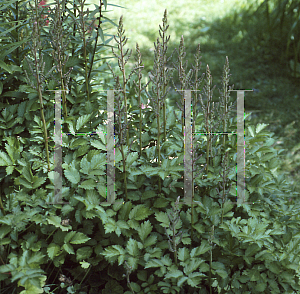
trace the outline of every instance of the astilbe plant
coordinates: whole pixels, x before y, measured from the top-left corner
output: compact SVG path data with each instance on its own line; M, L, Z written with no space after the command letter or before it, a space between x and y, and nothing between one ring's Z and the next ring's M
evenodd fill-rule
M65 85L68 116L65 121L73 132L82 130L99 107L104 108L106 102L94 89L90 90L95 72L86 52L94 52L88 39L84 42L89 29L85 24L92 20L84 17L80 2L75 8L80 16L78 21L75 12L69 11L73 20L68 19L64 7L59 14L58 7L48 13L49 26L41 26L39 32L42 46L34 39L27 69L29 81L12 94L22 98L15 104L4 103L0 123L5 145L0 152L1 179L0 228L1 245L0 288L7 291L18 285L22 294L49 293L194 293L280 293L299 291L299 249L297 238L300 231L298 219L299 206L289 204L286 198L293 194L284 180L284 175L277 176L278 156L272 145L274 141L271 134L264 130L265 125L248 126L245 136L247 154L245 197L248 203L238 204L232 201L236 196L234 176L236 169L229 164L235 157L236 143L227 139L225 132L235 131L235 118L227 118L231 108L229 104L229 60L225 60L220 103L213 102L212 77L207 65L204 86L198 76L200 45L195 56L194 83L190 72L184 66L184 38L180 40L177 68L181 90L193 89L193 132L200 132L193 141L193 184L196 188L190 205L183 201L182 163L184 155L182 151L184 142L182 112L164 106L167 89L166 39L166 10L163 17L162 42L158 39L155 47L154 68L151 73L152 93L144 93L145 87L141 82L142 58L137 44L137 65L127 78L125 38L120 18L117 41L120 54L116 56L121 74L113 74L115 84L103 85L105 89L112 88L117 92L116 132L117 136L116 167L124 173L116 176L117 195L123 200L112 204L100 202L105 195L105 136L76 138L69 136L63 136L63 197L69 204L46 205L53 191L53 185L45 185L46 180L51 181L46 154L40 143L47 141L36 133L53 132L49 122L53 121L53 104L45 89L53 90ZM99 132L105 130L102 115L90 124ZM22 129L18 128L20 121L30 131L29 141L22 137ZM45 12L38 10L37 28L43 24ZM198 100L199 91L203 113L198 113L195 106ZM69 28L79 28L73 32L64 33L60 26ZM38 119L39 109L44 111L44 122ZM148 97L152 107L142 109ZM49 45L49 39L53 47L38 51L41 47ZM68 47L65 39L66 35L72 36ZM183 111L184 99L176 105ZM130 80L135 72L137 76L133 84ZM52 58L46 52L56 50ZM11 94L5 83L5 95ZM122 197L128 183L125 202ZM48 150L53 159L53 145ZM32 121L38 122L38 127L32 125Z
M1 6L1 12L5 13L6 29L1 32L7 36L1 40L2 45L12 38L11 44L6 44L6 49L10 49L10 54L6 58L7 65L1 71L1 86L4 84L1 100L1 106L4 110L1 114L1 157L0 161L1 169L0 201L1 217L1 243L4 236L12 231L14 235L12 243L2 242L0 249L1 255L0 292L13 288L20 278L21 280L16 291L24 293L41 293L41 288L45 283L47 270L52 280L57 282L61 264L50 262L45 266L42 256L49 256L41 245L37 233L33 239L31 229L39 223L38 228L45 224L42 220L32 219L29 215L41 213L45 217L44 213L53 218L56 208L45 204L46 197L51 198L51 189L47 192L44 184L46 180L45 174L51 175L53 167L53 145L48 144L54 129L50 127L53 120L53 104L49 97L54 95L52 91L50 95L45 90L67 89L71 74L78 86L76 74L72 73L74 55L78 56L78 40L71 40L74 51L70 59L68 54L70 47L66 41L66 25L71 21L65 18L65 7L66 1L57 1L55 8L51 10L44 6L46 1L29 3L29 9L25 6L24 1L14 1L14 14L10 10L11 6L5 5ZM23 263L18 261L17 254L26 259L30 255L33 259ZM47 242L52 240L52 235L56 229L47 236L44 245L48 246ZM73 83L70 88L74 95L78 90ZM95 74L91 65L88 72L92 78ZM105 46L105 44L94 49L94 53ZM78 69L79 57L75 62L75 69ZM70 121L74 120L72 108L70 114ZM2 283L4 275L10 279ZM62 221L58 226L64 227L66 223ZM16 253L15 248L22 245L21 249ZM6 28L9 23L14 23L13 27ZM10 92L9 99L2 99ZM49 291L50 287L45 287L44 291ZM20 159L20 165L14 165ZM51 277L53 271L58 274ZM70 281L69 275L64 281ZM58 290L59 286L54 289L55 294ZM49 51L54 53L51 58ZM99 26L97 30L103 32ZM62 99L65 106L66 99ZM84 76L89 79L89 74ZM29 243L23 244L29 239ZM33 12L28 15L28 11ZM86 47L91 44L86 43ZM33 249L36 245L37 250Z
M250 214L250 206L245 203L243 212L238 208L231 211L236 203L232 202L233 195L231 187L234 182L233 177L235 168L228 165L229 160L234 159L234 140L228 143L226 139L235 122L234 118L227 118L234 105L229 103L229 90L233 88L228 87L229 75L229 62L227 57L223 74L223 87L220 93L220 104L212 101L213 94L211 74L208 65L206 69L206 80L200 100L204 114L198 118L195 109L194 122L202 122L202 130L207 138L206 146L201 145L197 150L203 152L193 160L193 164L206 152L205 163L201 170L205 168L209 177L200 178L198 174L192 177L198 185L206 189L199 189L195 194L195 199L190 211L178 210L172 218L169 214L158 210L157 207L166 207L159 200L149 209L155 212L155 217L164 228L169 227L173 233L173 239L165 229L169 247L160 235L157 246L162 250L168 248L174 255L174 265L165 253L157 254L151 259L151 248L144 247L142 252L135 253L131 250L125 249L128 255L127 263L131 265L131 276L137 268L137 257L145 255L145 260L139 262L148 271L152 268L159 268L154 274L165 279L157 284L164 293L175 293L181 290L189 294L192 289L200 288L203 293L232 293L229 288L239 291L233 274L236 269L237 263L235 263L234 268L230 268L231 257L221 257L225 253L228 242L232 242L233 235L227 234L230 222L227 218L231 216L231 222L238 222L241 216L246 217L248 212L252 218L258 214ZM162 98L159 88L162 83L159 69L162 58L162 45L158 39L155 49L154 71L149 75L152 82L155 86L152 90L156 99L150 97L154 111L154 116L146 116L157 120L152 122L152 126L157 127L157 133L159 134L159 120ZM186 75L183 66L183 37L180 44L179 63L179 77L182 85L180 89L188 89L188 86L198 91L200 83L197 78L197 69L195 84L188 84L191 74ZM103 255L110 260L124 254L112 253L112 248L108 248ZM249 285L243 284L243 291L250 290L256 293L262 286L257 284L255 290L253 283ZM243 225L253 226L257 224L257 220L250 219L242 221ZM131 291L140 291L141 287L131 281ZM216 134L220 126L222 127L219 142L217 146L213 144L218 138ZM181 246L180 242L191 245L191 252ZM147 235L152 231L145 222L142 227L146 230L148 226ZM145 237L139 227L139 236L144 243ZM202 263L198 258L201 254L208 263ZM159 155L159 135L155 147ZM185 222L191 222L191 228L181 225ZM129 244L133 245L134 241L130 239L125 247L129 249ZM243 260L239 259L241 268L246 267ZM180 236L174 232L182 226ZM202 100L202 94L207 99L205 106ZM149 235L149 240L158 235ZM197 67L199 56L195 56ZM193 165L193 170L198 172L197 167ZM175 128L172 134L177 138ZM243 243L243 251L248 246ZM189 286L183 287L185 280ZM180 195L175 205L183 206L178 203ZM197 206L193 214L193 205ZM157 226L157 232L163 233ZM193 229L196 229L196 234L192 234ZM246 192L247 200L250 195ZM174 118L177 114L173 110ZM196 154L195 147L192 154ZM223 238L230 241L223 242ZM152 271L148 273L152 278ZM131 142L130 148L135 145ZM123 213L127 210L125 205ZM197 49L200 53L200 45ZM157 168L157 174L161 169ZM230 193L231 199L227 199ZM150 204L146 200L145 205ZM232 218L234 214L238 218ZM180 264L176 261L180 258ZM157 164L159 168L159 158ZM218 184L220 189L216 189ZM181 265L185 269L180 269ZM208 271L208 275L203 274ZM296 287L295 282L292 287Z
M48 136L45 118L44 116L42 91L43 91L45 79L49 76L51 72L48 72L46 75L44 72L45 64L43 60L43 57L41 53L42 49L42 45L39 37L41 34L41 27L47 22L44 18L41 22L37 3L37 0L35 0L35 7L32 14L31 25L33 33L32 35L33 43L31 46L32 54L34 61L34 70L32 66L32 63L27 56L25 57L32 72L32 75L36 78L36 82L34 85L28 76L26 69L25 72L28 82L33 88L37 90L40 103L40 109L43 126L44 135L47 160L48 166L48 170L51 171L50 165L48 145Z
M117 55L112 48L113 55L118 58L118 62L119 68L122 74L123 81L121 86L118 75L117 77L109 63L107 63L115 79L115 90L120 92L116 101L118 109L118 120L119 130L116 131L119 137L119 142L117 145L120 149L122 156L123 165L124 185L125 193L126 197L126 201L128 200L127 191L126 168L126 160L127 154L124 153L124 149L123 147L125 139L128 147L129 145L129 138L128 127L130 123L127 119L127 108L126 87L128 82L137 69L143 68L144 67L139 65L133 69L126 79L126 73L125 66L131 56L132 50L130 52L126 60L125 57L128 53L129 49L124 52L125 48L123 47L126 45L128 38L123 37L125 30L123 30L123 21L121 16L120 18L118 32L118 40L115 36L115 39L118 44L118 48L120 52L120 56ZM123 107L121 109L121 94L123 99L124 103ZM127 152L130 150L133 140L132 140L131 144ZM124 123L121 122L123 116L124 118ZM125 129L126 133L124 134Z

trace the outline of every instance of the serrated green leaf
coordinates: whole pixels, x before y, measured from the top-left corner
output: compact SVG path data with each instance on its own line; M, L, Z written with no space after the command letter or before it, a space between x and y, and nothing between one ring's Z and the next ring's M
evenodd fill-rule
M97 185L97 189L100 195L106 199L107 195L107 191L106 193L107 189L106 186L99 184Z
M88 237L84 234L80 232L76 232L76 233L72 238L70 241L71 244L81 244L85 243L89 240L92 239Z
M154 235L150 235L144 242L144 244L145 248L149 247L155 244L157 240L157 237Z
M63 245L63 249L68 253L71 254L75 254L73 247L68 243L66 243Z
M59 255L60 251L60 246L56 245L58 244L52 243L47 247L47 253L50 259L53 260L54 258L55 257Z
M139 247L139 242L138 242L135 240L131 238L127 241L127 243L126 248L128 253L132 256L138 256L139 252L140 252Z
M49 215L47 218L48 223L54 225L56 227L60 227L61 225L61 217L54 215Z
M280 268L277 264L276 262L270 262L272 263L267 263L266 267L272 272L276 274L277 276L280 272Z
M193 272L198 271L198 269L200 266L204 261L200 259L193 259L195 258L192 259L188 262L184 268L184 273L187 275L189 275Z
M156 267L162 267L163 265L163 264L160 260L156 259L151 259L151 260L147 262L144 268L147 269L147 268Z
M108 151L107 150L107 149L105 145L103 144L98 140L93 140L92 142L91 140L91 145L96 148L100 150Z
M18 180L18 183L29 189L32 189L32 184L28 182L28 181L21 178L16 179Z
M33 263L40 264L45 256L45 255L40 252L35 252L30 256L31 257L27 259L27 263L30 264L35 264Z
M115 257L119 256L121 254L125 255L126 251L119 245L113 245L111 246L110 246L106 248L105 247L105 252L101 253L103 255L107 258L109 259Z
M201 245L195 248L193 248L190 254L191 257L193 258L203 254L210 250L211 247L210 246L207 241L203 240L201 243Z
M94 189L96 187L96 183L93 179L89 179L89 180L84 181L78 186L81 188L83 188L89 190Z
M72 140L70 144L70 148L74 149L78 146L86 145L87 143L87 139L85 138L76 138Z
M131 152L133 153L129 153L126 160L126 164L129 168L137 159L138 157L138 152Z
M178 251L178 258L180 261L184 261L188 259L190 256L188 249L184 247L185 248L179 248Z
M179 270L175 270L168 272L165 276L165 278L178 278L184 276L183 272Z
M169 219L167 213L160 211L162 212L155 213L155 217L157 221L161 222L161 224L160 225L164 227L169 227L170 220Z
M74 169L69 169L71 170L64 170L65 177L72 183L77 185L80 180L80 175L78 171Z
M33 189L35 189L41 186L46 180L46 178L44 177L40 177L34 176L33 179Z
M79 131L89 120L91 116L91 114L86 114L88 115L84 115L78 118L76 125L76 131Z
M9 157L5 152L1 151L0 152L0 166L6 166L13 165L13 163Z
M6 170L7 175L11 175L12 174L14 170L14 166L7 166L5 170Z
M260 133L261 131L262 130L267 126L269 125L262 123L258 123L258 125L256 127L256 134Z
M189 285L193 287L197 287L201 282L202 279L200 278L205 277L205 274L199 273L194 272L189 275L189 279L187 280Z
M129 218L131 220L135 220L137 221L142 220L148 217L151 213L150 209L146 207L143 205L137 205L130 211Z

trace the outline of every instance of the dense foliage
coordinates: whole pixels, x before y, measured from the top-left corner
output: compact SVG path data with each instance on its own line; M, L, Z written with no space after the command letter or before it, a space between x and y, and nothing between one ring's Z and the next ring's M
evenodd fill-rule
M186 70L183 36L180 41L174 72L178 74L181 90L195 89L192 98L194 131L193 150L193 204L184 203L183 161L184 157L184 94L178 90L177 108L166 103L171 77L167 57L167 11L165 11L155 49L154 67L148 84L141 83L142 59L137 43L137 66L133 69L127 69L126 64L129 58L124 48L126 43L121 16L115 40L119 46L113 50L118 61L106 64L108 42L100 24L111 21L102 15L102 3L89 15L84 8L84 1L74 1L73 11L66 7L67 1L56 1L55 7L44 7L37 2L30 9L24 1L10 1L1 7L4 23L2 27L1 96L0 134L1 138L0 165L0 264L0 292L16 290L21 293L272 293L295 293L300 290L299 273L299 204L287 201L294 193L284 178L284 174L277 174L278 152L273 146L276 138L266 130L264 124L252 125L247 120L245 137L246 151L246 203L236 204L236 137L232 135L212 136L212 131L235 132L237 120L234 110L235 92L230 98L229 75L229 59L225 60L221 89L217 101L212 104L213 90L209 66L200 78L200 44L196 55L193 70ZM115 170L116 203L106 203L106 136L77 136L79 132L106 131L106 90L113 88L119 92L115 93L116 107L115 131L116 135ZM53 92L56 88L66 90L62 96L63 112L63 198L68 204L49 204L54 191L54 129ZM97 12L99 24L94 31L90 29ZM150 103L148 108L141 107L148 99ZM109 68L113 74L113 78L106 72ZM98 36L102 36L102 43L98 44Z

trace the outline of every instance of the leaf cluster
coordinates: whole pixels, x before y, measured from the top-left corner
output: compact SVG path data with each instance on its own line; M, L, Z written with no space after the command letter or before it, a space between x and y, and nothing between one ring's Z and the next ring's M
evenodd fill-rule
M12 1L14 15L22 15L25 22L15 21L4 4L1 8L2 12L15 23L14 28L3 30L10 54L1 62L2 80L0 127L1 144L0 157L0 289L9 290L15 287L23 293L268 293L289 293L299 290L299 204L287 201L294 193L282 174L277 174L279 152L272 148L275 140L264 124L253 126L247 122L245 138L246 150L246 177L245 203L236 204L236 137L230 133L235 131L237 120L230 112L235 104L229 102L229 60L225 61L222 86L218 103L212 102L213 91L211 74L208 65L202 78L198 78L200 45L193 70L186 70L184 63L184 40L182 36L178 53L178 63L173 67L167 64L167 11L165 11L159 38L155 47L155 66L149 77L150 91L145 90L148 85L141 82L142 59L137 45L137 65L128 76L124 48L126 41L120 17L118 32L118 61L116 66L108 66L111 71L118 66L121 71L110 80L108 74L102 83L98 75L105 67L104 50L110 39L98 45L96 40L87 42L86 14L83 9L84 1L75 1L74 10L61 9L58 2L55 10L49 13L50 27L38 27L31 46L27 46L29 26L29 16L23 1ZM201 94L193 93L192 105L196 105L199 97L203 112L193 108L193 133L200 132L193 139L192 179L193 197L191 205L184 202L184 96L176 101L179 110L166 105L171 68L177 70L182 90L198 90ZM115 176L116 202L106 203L106 128L103 122L107 117L104 110L107 96L99 91L99 84L105 89L112 88L120 90L115 101L118 111L116 123ZM65 95L63 124L67 131L62 135L62 196L64 203L49 204L55 191L54 160L54 123L52 94L46 91L58 88L67 90ZM51 46L43 43L46 38L56 41L54 55L50 55ZM225 131L229 131L226 136L212 136L212 132ZM51 18L61 31L52 31ZM147 104L149 99L151 106L142 110L142 104ZM100 63L100 68L93 66L93 59ZM100 4L92 14L99 12L101 17ZM63 24L58 21L57 15L64 18ZM55 67L56 75L47 75ZM27 54L33 63L24 61ZM67 29L76 27L71 35ZM19 42L23 41L16 48L13 42ZM66 38L69 42L57 42ZM25 69L29 79L25 80Z

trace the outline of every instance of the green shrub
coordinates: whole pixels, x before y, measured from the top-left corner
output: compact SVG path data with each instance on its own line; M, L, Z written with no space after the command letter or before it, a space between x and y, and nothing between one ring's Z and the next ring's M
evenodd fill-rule
M179 91L178 110L166 104L171 72L167 67L167 14L165 10L160 36L155 47L154 67L147 84L141 84L142 60L137 43L137 65L129 75L125 66L128 58L124 48L126 41L120 18L116 40L118 44L118 63L107 65L113 74L113 80L106 75L101 85L101 70L92 67L94 59L104 68L102 53L105 46L86 41L84 22L91 20L85 18L83 0L78 10L58 10L59 6L49 12L49 26L34 26L35 15L31 16L32 42L31 51L10 45L11 55L4 59L1 123L0 133L2 137L0 156L1 175L0 250L0 289L4 291L17 287L23 293L283 293L293 293L299 289L299 245L298 204L287 201L294 193L284 179L284 174L279 175L275 172L279 164L278 153L272 146L275 140L262 123L252 127L247 121L245 140L246 146L246 203L236 203L236 142L233 136L195 135L193 142L193 201L190 205L183 201L184 93ZM106 129L103 120L107 119L106 112L98 113L106 107L106 94L99 92L99 85L104 89L111 88L122 91L116 93L116 132L115 177L117 201L112 204L103 202L106 196L105 181L106 137L64 135L62 147L63 158L62 195L67 204L50 204L54 190L54 145L51 140L54 136L53 93L46 90L69 89L63 96L64 130L80 132ZM179 47L177 69L181 90L199 90L203 113L193 107L193 132L235 131L236 117L229 114L234 105L229 103L229 61L226 57L219 102L212 103L213 90L211 74L207 65L205 76L200 77L200 44L195 58L195 66L188 72L184 63L184 40L182 36ZM16 25L10 33L9 28L4 31L8 38L15 38L19 29ZM19 6L23 1L10 4L19 16ZM41 22L45 13L40 7L36 12ZM198 95L193 91L192 105L197 105ZM26 14L22 29L29 33ZM151 108L141 109L149 98ZM9 17L8 8L3 6L1 11ZM117 75L113 69L117 64L121 71ZM55 43L43 45L48 38ZM73 26L74 37L68 30ZM60 22L61 16L66 17L64 23ZM51 58L51 48L56 48Z

